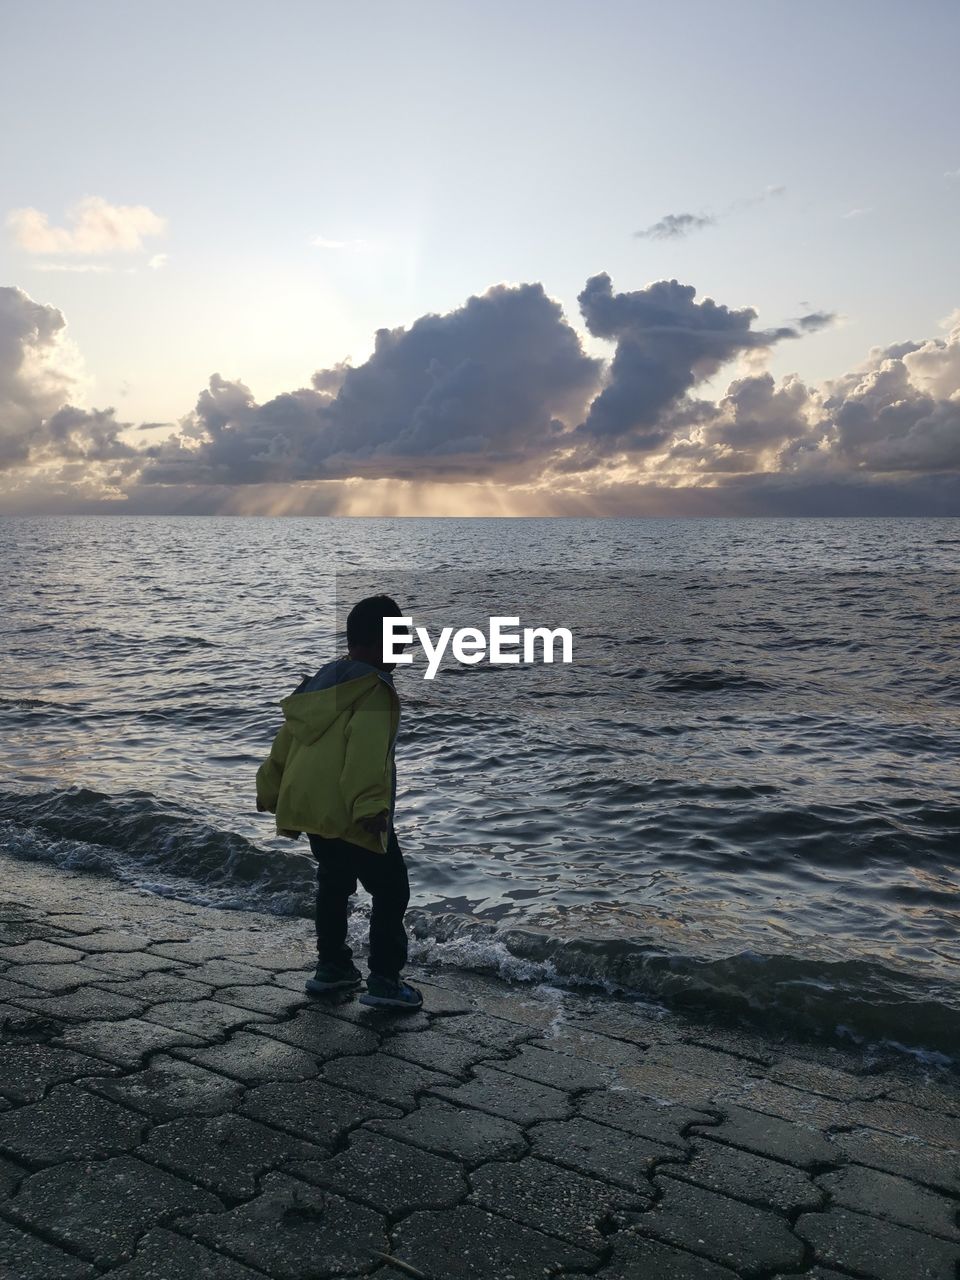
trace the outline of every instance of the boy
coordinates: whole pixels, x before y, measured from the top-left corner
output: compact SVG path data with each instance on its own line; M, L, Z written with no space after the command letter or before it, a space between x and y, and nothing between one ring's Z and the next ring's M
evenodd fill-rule
M391 673L396 664L383 662L382 618L402 616L392 598L382 595L360 600L347 618L348 655L326 664L280 704L286 720L257 776L257 809L276 814L278 832L293 835L306 830L317 865L316 923L318 962L315 976L307 980L306 989L314 994L356 988L362 980L346 941L348 901L360 882L372 896L367 989L359 998L363 1004L413 1009L422 1007L422 994L399 978L407 957L407 937L402 919L410 898L406 866L393 826L396 786L394 751L400 708Z

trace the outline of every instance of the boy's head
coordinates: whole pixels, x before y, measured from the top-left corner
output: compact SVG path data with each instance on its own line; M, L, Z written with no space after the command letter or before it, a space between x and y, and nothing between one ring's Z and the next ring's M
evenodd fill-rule
M396 664L383 662L383 618L388 617L402 617L402 611L397 603L388 595L378 595L363 599L350 610L346 624L348 649L351 656L383 670L393 670Z

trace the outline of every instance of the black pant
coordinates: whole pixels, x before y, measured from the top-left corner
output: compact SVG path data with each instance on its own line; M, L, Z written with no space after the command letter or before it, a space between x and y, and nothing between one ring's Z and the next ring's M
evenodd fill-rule
M316 923L318 957L322 963L343 964L352 960L353 952L346 942L349 899L356 891L358 879L373 899L370 920L368 968L370 973L396 980L407 960L407 939L403 919L410 895L406 866L395 832L391 829L386 853L377 853L341 839L327 839L310 833L309 842L317 863Z

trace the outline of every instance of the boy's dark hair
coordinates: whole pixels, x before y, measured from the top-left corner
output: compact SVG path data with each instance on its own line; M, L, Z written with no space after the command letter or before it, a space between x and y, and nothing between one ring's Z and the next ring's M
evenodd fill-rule
M384 617L401 617L401 609L392 598L386 595L377 595L361 600L352 608L347 618L346 626L348 646L379 646L382 641L382 625Z

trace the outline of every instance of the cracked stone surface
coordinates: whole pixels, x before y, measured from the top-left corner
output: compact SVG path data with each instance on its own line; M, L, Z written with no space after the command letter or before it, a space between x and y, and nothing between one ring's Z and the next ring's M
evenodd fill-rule
M374 1258L373 1251L387 1252L388 1242L385 1218L375 1211L281 1174L269 1174L263 1181L261 1194L228 1212L187 1217L179 1222L179 1229L194 1238L283 1280L310 1280L347 1275L368 1270Z
M832 1209L825 1213L802 1215L795 1225L796 1234L811 1245L818 1260L830 1266L884 1280L954 1280L960 1256L957 1246L910 1229L843 1209Z
M293 1162L286 1168L289 1173L353 1199L367 1203L384 1213L394 1216L420 1208L452 1206L465 1197L468 1190L462 1166L456 1162L410 1146L383 1135L360 1129L350 1134L347 1150L321 1161Z
M192 1064L160 1055L154 1058L151 1066L118 1079L96 1077L84 1081L84 1086L110 1099L159 1120L172 1119L186 1115L210 1115L233 1109L242 1098L243 1088L240 1083Z
M14 1102L28 1102L40 1100L48 1088L54 1085L85 1076L102 1075L116 1069L92 1057L45 1044L28 1044L0 1045L0 1094Z
M38 1167L70 1160L87 1160L129 1150L138 1145L144 1125L142 1117L97 1095L73 1085L64 1085L56 1088L43 1100L16 1109L0 1117L0 1150L27 1165Z
M287 1161L315 1159L325 1154L316 1147L241 1116L223 1115L207 1119L187 1118L161 1125L153 1130L139 1152L140 1156L230 1200L250 1198L256 1194L261 1175Z
M401 1222L396 1233L396 1257L431 1276L455 1277L459 1280L487 1280L491 1276L512 1275L517 1280L536 1280L557 1270L597 1265L597 1255L472 1205L462 1205L447 1211L430 1210L415 1212Z
M35 864L8 863L16 901L0 901L0 1279L5 1280L253 1280L322 1280L364 1274L380 1280L542 1280L548 1275L617 1280L958 1280L960 1261L960 1082L954 1074L898 1060L695 1021L601 993L506 983L489 974L411 964L407 975L424 993L424 1008L412 1014L362 1007L351 992L311 998L302 986L315 958L310 922L209 909L127 890L107 880Z
M195 1212L200 1206L219 1211L223 1205L214 1197L187 1182L132 1157L123 1157L90 1163L65 1163L35 1174L25 1180L6 1206L14 1220L44 1232L98 1265L106 1266L129 1258L140 1235L166 1217L176 1213Z
M92 1266L70 1255L41 1239L6 1222L0 1221L0 1273L10 1280L91 1280L98 1274Z
M469 1173L471 1191L467 1201L516 1219L526 1225L584 1246L599 1250L606 1244L598 1224L618 1211L647 1206L653 1200L653 1186L639 1187L631 1192L530 1156L518 1162L493 1162L481 1166Z
M658 1161L682 1159L682 1152L674 1147L636 1137L583 1118L576 1118L568 1121L546 1122L535 1125L529 1132L533 1153L632 1190L646 1185L651 1170Z
M636 1231L677 1247L685 1248L737 1271L759 1272L777 1268L788 1270L800 1268L804 1255L802 1243L789 1229L786 1219L779 1215L664 1175L655 1179L664 1196L650 1212L635 1221Z
M133 1259L108 1273L112 1280L257 1280L262 1274L169 1230L156 1228L142 1237Z

